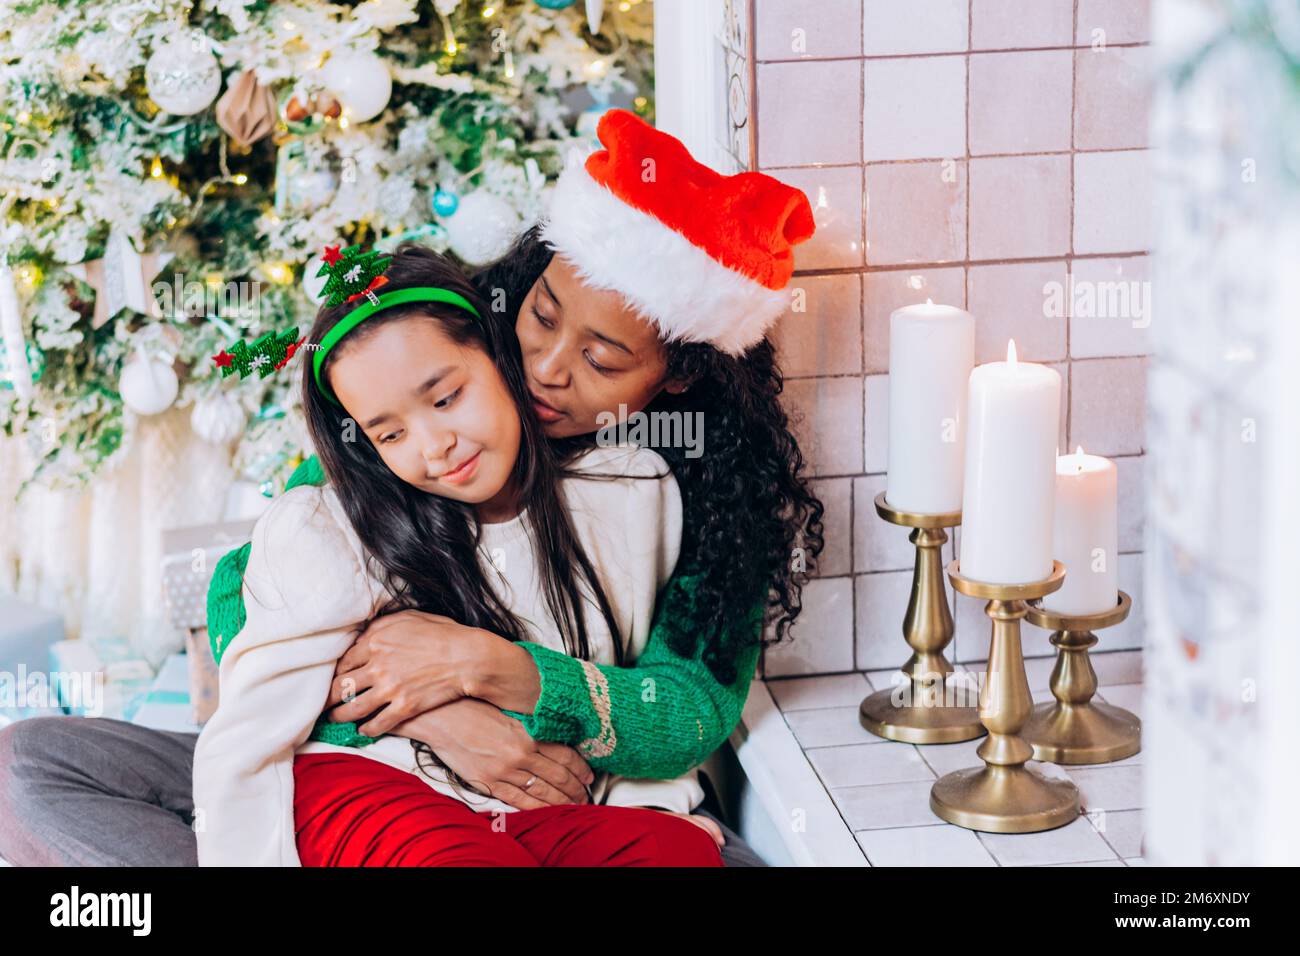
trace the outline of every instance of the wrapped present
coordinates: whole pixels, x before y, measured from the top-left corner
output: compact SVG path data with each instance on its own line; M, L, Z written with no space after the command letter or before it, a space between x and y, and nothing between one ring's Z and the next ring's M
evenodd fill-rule
M226 552L250 540L255 521L235 521L164 530L162 572L164 596L168 617L172 624L187 631L206 627L206 593L216 564Z
M201 729L194 719L189 688L190 673L189 655L177 653L170 656L164 661L147 691L134 701L127 717L132 723L160 730L196 733Z
M59 641L50 648L49 681L53 698L64 713L77 716L127 719L138 701L148 690L155 677L153 668L145 660L127 657L105 660L97 648L102 647L114 657L113 651L118 645L113 642L92 642L83 640Z

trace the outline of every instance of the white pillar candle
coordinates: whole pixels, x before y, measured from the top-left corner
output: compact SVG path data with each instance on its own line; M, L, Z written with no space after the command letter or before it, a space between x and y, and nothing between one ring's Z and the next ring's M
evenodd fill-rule
M976 366L969 379L968 420L959 561L961 574L974 580L1002 584L1022 584L1041 580L1051 575L1056 453L1058 442L1061 381L1058 372L1045 366L1017 361L1013 340L1008 346L1008 360Z
M1057 457L1056 464L1053 548L1054 557L1064 565L1066 574L1061 588L1043 599L1044 607L1063 614L1086 615L1114 610L1118 600L1117 550L1118 542L1117 471L1114 463L1103 457L1084 454L1081 446L1074 454Z
M886 485L887 504L900 510L930 514L953 512L961 510L967 385L974 362L974 319L962 308L926 302L894 310L890 318L888 475Z

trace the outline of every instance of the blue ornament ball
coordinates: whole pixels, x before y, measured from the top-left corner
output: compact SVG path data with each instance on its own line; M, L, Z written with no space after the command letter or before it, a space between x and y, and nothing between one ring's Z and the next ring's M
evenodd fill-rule
M453 216L459 207L459 197L454 193L447 190L440 189L435 192L432 202L432 209L438 216L445 217Z
M574 4L575 0L535 0L536 4L544 9L556 10L564 9Z

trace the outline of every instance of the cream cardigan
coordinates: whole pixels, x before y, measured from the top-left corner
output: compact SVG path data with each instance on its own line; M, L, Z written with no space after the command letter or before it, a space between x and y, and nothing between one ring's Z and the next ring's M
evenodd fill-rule
M299 865L293 821L293 758L295 753L338 752L382 761L416 775L432 788L468 803L475 810L512 811L507 804L454 788L438 769L418 769L410 740L389 735L362 749L306 741L325 703L337 660L353 643L357 626L383 604L386 596L332 488L299 485L279 498L256 524L242 591L248 619L220 662L220 705L199 736L194 759L194 800L200 865ZM647 449L598 447L581 457L576 469L609 478L566 477L560 485L579 539L598 574L627 647L624 662L633 663L647 644L657 593L672 574L680 549L682 510L677 484L660 456ZM563 644L543 602L525 514L507 523L483 526L478 558L501 598L524 624L534 642L563 651ZM627 806L656 806L687 813L704 799L695 770L673 781L637 780L599 773L592 789L593 802ZM584 608L595 663L615 663L613 640L601 616L589 600Z

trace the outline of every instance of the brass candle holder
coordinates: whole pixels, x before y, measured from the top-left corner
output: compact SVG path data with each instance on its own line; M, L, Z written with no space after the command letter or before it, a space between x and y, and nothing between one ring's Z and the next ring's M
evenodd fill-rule
M1035 759L1062 764L1094 764L1120 760L1140 751L1141 724L1139 718L1123 708L1092 700L1099 683L1089 657L1089 649L1099 642L1093 631L1113 626L1126 619L1131 608L1131 597L1120 590L1115 609L1090 615L1070 615L1047 610L1030 601L1025 616L1030 623L1055 631L1049 640L1059 650L1049 684L1056 701L1036 705L1021 734L1032 747Z
M989 735L976 751L986 766L955 771L939 779L931 789L930 807L941 819L969 829L1005 833L1037 832L1063 826L1078 817L1080 810L1078 789L1071 781L1050 779L1024 765L1034 755L1032 747L1018 734L1033 708L1021 648L1020 621L1027 613L1026 601L1053 592L1063 584L1065 568L1054 560L1051 576L1028 584L1006 585L975 581L962 575L955 559L946 570L957 592L988 601L985 612L993 622L986 680L980 692L979 716Z
M942 653L953 637L954 625L943 581L941 547L949 538L943 529L961 524L961 512L927 514L897 510L888 505L883 491L874 500L877 513L887 522L913 528L909 538L916 550L910 598L903 623L903 636L914 652L901 669L911 682L908 687L883 689L866 697L860 705L860 722L866 729L880 737L915 744L951 743L973 739L985 733L975 706L950 706L948 679L955 669Z

